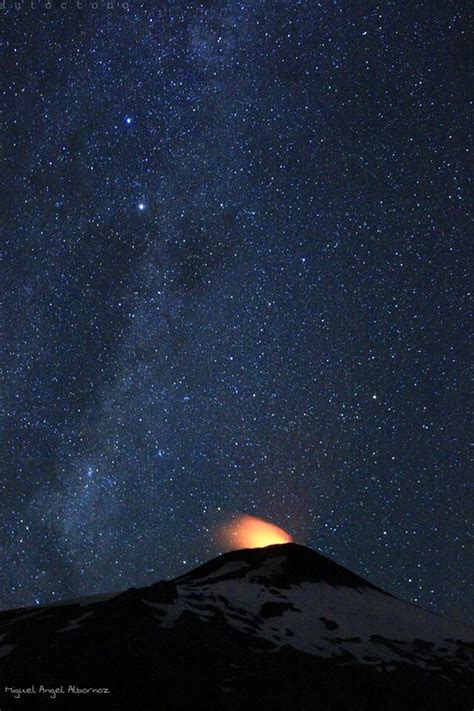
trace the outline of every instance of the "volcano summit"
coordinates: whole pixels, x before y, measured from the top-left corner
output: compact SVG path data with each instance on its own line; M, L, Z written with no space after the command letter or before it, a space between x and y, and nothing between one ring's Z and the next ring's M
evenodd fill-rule
M92 695L95 706L107 709L236 709L252 708L281 710L376 711L471 709L473 695L474 629L401 601L316 552L294 543L228 552L176 579L112 595L84 599L38 608L0 612L0 674L2 681L1 709L19 708L17 697L21 695L22 708L90 708ZM54 700L39 689L61 689Z

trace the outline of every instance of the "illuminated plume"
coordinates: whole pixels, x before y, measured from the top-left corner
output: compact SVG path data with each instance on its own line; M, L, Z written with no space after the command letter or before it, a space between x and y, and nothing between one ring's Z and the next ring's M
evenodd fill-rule
M277 526L256 517L246 514L239 516L221 530L221 542L229 549L254 548L263 547L274 544L280 544L292 542L294 538L285 531Z

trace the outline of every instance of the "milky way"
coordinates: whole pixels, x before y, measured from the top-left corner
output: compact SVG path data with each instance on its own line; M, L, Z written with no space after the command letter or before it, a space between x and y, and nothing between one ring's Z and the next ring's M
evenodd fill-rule
M176 574L221 552L213 532L237 513L259 516L400 597L458 618L473 616L466 603L468 506L467 441L468 212L466 201L468 113L465 95L468 50L460 4L261 0L139 3L91 10L90 3L15 8L8 0L2 18L8 37L4 62L2 194L6 217L2 234L2 309L1 606L10 607L147 584Z

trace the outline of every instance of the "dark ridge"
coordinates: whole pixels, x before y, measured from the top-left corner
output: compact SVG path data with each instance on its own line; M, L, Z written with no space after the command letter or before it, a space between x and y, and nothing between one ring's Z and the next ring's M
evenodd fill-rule
M206 583L211 583L218 579L237 579L252 571L257 572L257 579L263 583L274 584L281 588L305 582L325 582L331 585L360 589L367 588L383 592L381 589L322 555L304 546L293 543L276 544L261 548L245 549L227 552L183 575L173 580L177 585L184 582L198 584L202 578L206 578ZM268 570L261 570L262 576L258 575L265 562L273 558L282 556L286 557L281 567L281 573ZM231 572L226 572L220 577L219 572L226 564L242 562L242 569Z
M262 710L329 711L376 711L472 709L471 644L445 640L446 654L440 654L429 637L426 641L414 635L405 641L385 638L383 618L380 629L372 623L362 588L375 587L331 561L301 545L287 544L267 548L230 552L174 581L160 582L141 589L134 588L106 598L97 597L39 609L7 612L1 617L0 710L5 711L19 707L41 711L99 708L154 710L158 701L163 711L179 709L232 711L257 706ZM333 633L323 629L337 629L337 622L320 616L320 623L307 630L314 654L296 648L301 623L318 602L318 589L296 596L299 602L273 598L274 591L307 580L324 580L327 584L357 587L358 592L335 595L334 619L343 617L347 603L366 620L371 642L390 649L396 661L387 663L368 654L361 660L354 652L365 654L359 638ZM108 689L111 695L97 704L92 696L76 697L67 694L52 701L45 693L22 698L18 704L8 689L41 686L54 689L74 685L79 688ZM242 599L230 600L210 584L211 577L218 581L231 576L242 581ZM253 611L255 579L263 582L258 592L259 615L246 608L246 588L251 588ZM393 614L403 618L407 607L394 603ZM261 631L268 623L275 634L270 641ZM279 616L299 608L302 616L288 615L284 622ZM228 562L235 563L236 572L220 571ZM199 597L199 605L191 604L190 595ZM189 580L189 589L183 590L179 585ZM450 636L457 639L455 628Z
M259 615L262 619L284 615L282 614L288 610L296 611L301 613L301 610L297 609L292 603L274 602L270 601L263 604L260 609Z
M322 616L322 617L319 618L325 625L328 630L335 630L339 628L339 625L334 621L329 619Z

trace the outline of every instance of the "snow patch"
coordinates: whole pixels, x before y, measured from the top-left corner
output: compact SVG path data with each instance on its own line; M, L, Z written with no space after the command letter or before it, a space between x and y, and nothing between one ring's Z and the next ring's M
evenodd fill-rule
M58 631L59 633L68 632L80 628L81 625L79 623L83 620L91 616L94 613L91 611L87 612L78 618L69 621L67 625L63 628Z
M307 582L301 585L293 585L287 590L273 591L263 585L261 581L267 570L278 571L285 559L277 557L266 561L258 571L252 570L240 578L219 579L225 568L230 572L240 565L233 562L224 566L209 584L196 584L196 580L178 583L179 599L161 622L167 627L173 626L184 612L191 612L204 621L214 615L208 609L210 603L224 615L229 625L241 631L266 640L278 647L289 645L300 651L327 658L341 657L343 663L356 662L378 666L409 661L423 667L433 667L433 658L454 659L458 647L453 638L474 641L474 630L468 626L453 622L370 588L360 590L343 586L334 586L324 582ZM279 603L279 615L260 617L262 603ZM330 631L322 618L328 619L337 623L337 628ZM195 597L197 588L202 594L202 600ZM288 603L288 610L281 609L282 602ZM287 629L292 630L291 638L287 634Z
M0 648L0 658L3 657L7 656L15 647L15 645L11 645L5 644L7 645L2 645Z

